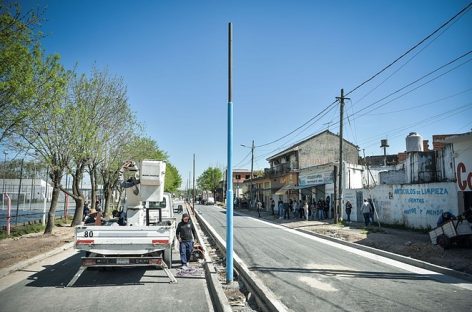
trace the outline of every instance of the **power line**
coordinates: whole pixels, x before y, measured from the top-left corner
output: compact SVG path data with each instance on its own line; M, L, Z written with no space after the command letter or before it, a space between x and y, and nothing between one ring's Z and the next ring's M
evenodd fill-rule
M250 154L251 156L251 152L250 150L248 154L246 154L246 156L239 162L237 162L239 163L234 166L237 167L243 164L245 160L249 157Z
M425 78L450 65L454 63L468 55L472 53L472 51L468 51L455 59L445 64L430 72L400 88L392 92L386 96L374 102L348 116L351 117L357 115L363 111L373 106L395 94L396 94L411 86ZM471 61L472 59L470 59L465 62L435 77L415 88L406 92L399 96L387 102L374 109L377 109L393 101L398 99L411 92L437 79L467 63Z
M412 108L418 108L426 106L440 102L469 92L472 91L472 88L468 88L468 89L436 100L428 102L403 109L392 111L379 113L373 114L368 114L371 115L379 115L392 114L404 111L411 111Z
M314 116L311 118L306 122L292 131L285 135L277 139L267 143L256 146L256 148L257 148L269 145L277 142L287 137L292 134L298 130L302 128L309 123L326 111L330 109L334 105L338 102L336 101L335 101L329 105L319 113Z
M410 58L396 70L376 86L371 90L364 95L354 103L351 107L355 106L376 90L393 76L397 73L407 65L422 52L427 48L437 39L453 25L460 19L456 19L450 24L445 28L434 38L421 49Z
M360 84L347 93L346 96L354 92L361 87L375 78L400 60L423 43L450 23L460 15L466 11L472 6L472 2L456 14L446 22L442 24L442 25L411 48L404 53L399 57L389 64L372 76L371 77Z
M379 75L392 66L415 49L437 33L452 22L466 11L472 6L472 1L464 8L434 31L423 39L418 43L404 53L388 65L372 76L368 79L363 82L347 93L346 96L347 96L361 87ZM287 134L275 140L271 141L267 143L256 146L257 147L261 147L273 144L289 136L302 128L325 111L337 103L337 101L334 101L323 110L319 113L300 126L293 130Z
M402 134L406 130L414 126L417 126L426 123L431 123L440 121L445 119L450 118L456 115L464 112L472 108L470 101L469 103L460 106L453 109L447 108L447 111L439 113L439 114L431 116L407 125L392 130L379 136L370 139L365 142L364 147L369 147L378 143L378 138L382 137L386 134L388 134L392 137L396 137ZM374 142L370 144L367 142Z

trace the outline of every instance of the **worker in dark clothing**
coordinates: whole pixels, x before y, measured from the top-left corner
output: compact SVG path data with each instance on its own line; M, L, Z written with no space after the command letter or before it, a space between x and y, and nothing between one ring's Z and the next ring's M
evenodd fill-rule
M194 239L196 236L196 232L194 226L190 220L189 215L185 212L182 216L182 220L177 226L176 232L176 236L178 239L180 244L179 245L180 255L182 267L185 270L189 268L187 264L190 259L192 251L193 251Z

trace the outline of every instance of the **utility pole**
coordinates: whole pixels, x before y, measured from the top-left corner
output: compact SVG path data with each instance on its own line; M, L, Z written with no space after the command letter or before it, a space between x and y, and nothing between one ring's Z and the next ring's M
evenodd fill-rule
M255 148L254 144L254 140L252 140L251 155L251 200L254 206L255 201L253 191L254 193L254 187L253 180L254 176L253 173L254 155L254 148Z
M254 140L252 140L252 144L251 147L241 144L241 146L251 148L251 170L250 177L251 181L250 188L250 200L251 208L254 201L253 194L253 188L254 190L253 183L253 173L254 155L254 148L255 150Z
M335 213L334 217L337 224L342 211L342 185L343 163L343 126L344 100L349 98L344 98L344 91L345 90L341 89L341 96L336 98L340 103L340 122L339 145L339 158L338 185L338 204L335 208Z
M192 208L193 212L194 212L196 200L195 183L195 154L193 154L193 199Z

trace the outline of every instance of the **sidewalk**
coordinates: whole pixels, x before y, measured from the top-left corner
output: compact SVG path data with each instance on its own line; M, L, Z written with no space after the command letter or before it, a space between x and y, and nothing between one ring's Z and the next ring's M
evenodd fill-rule
M294 218L292 213L289 219L278 219L269 212L263 211L261 214L261 219L293 229L308 231L338 239L371 247L427 262L470 274L472 274L472 248L452 248L444 251L440 246L432 245L428 234L409 230L397 229L389 228L385 227L379 228L377 224L365 228L363 223L357 222L353 222L346 226L339 224L332 224L333 220L313 221L308 221L298 218ZM253 209L235 209L234 211L258 218L257 210Z

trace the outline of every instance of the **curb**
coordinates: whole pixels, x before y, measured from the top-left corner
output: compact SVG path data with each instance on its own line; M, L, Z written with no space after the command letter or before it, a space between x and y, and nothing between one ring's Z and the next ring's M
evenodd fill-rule
M323 239L368 252L381 256L394 260L425 269L471 282L472 282L472 275L452 269L409 257L382 250L376 248L363 245L352 242L347 241L325 235L302 229L292 228L283 224L276 224L284 227L288 229L294 230ZM238 211L239 214L251 217L253 216ZM275 224L271 220L263 219L264 221L269 222Z
M207 281L211 300L215 311L220 312L231 312L232 309L220 283L218 279L218 274L210 256L209 255L203 240L199 232L200 231L196 231L198 241L202 247L204 252L204 265L205 277ZM198 220L196 222L193 220L191 221L199 225L202 231L207 227ZM193 216L187 208L187 211L192 219L194 218L199 219L196 212Z
M74 242L70 242L43 254L41 254L32 258L25 260L13 265L2 269L0 269L0 279L16 271L22 270L24 268L28 266L36 263L50 257L58 254L65 250L66 250L73 247L74 246Z
M467 273L458 271L430 263L420 260L386 251L363 245L351 242L346 241L321 234L313 232L307 230L291 228L284 225L281 226L310 235L315 236L319 238L324 239L344 245L368 252L394 260L408 264L425 269L446 275L472 282L472 275Z

